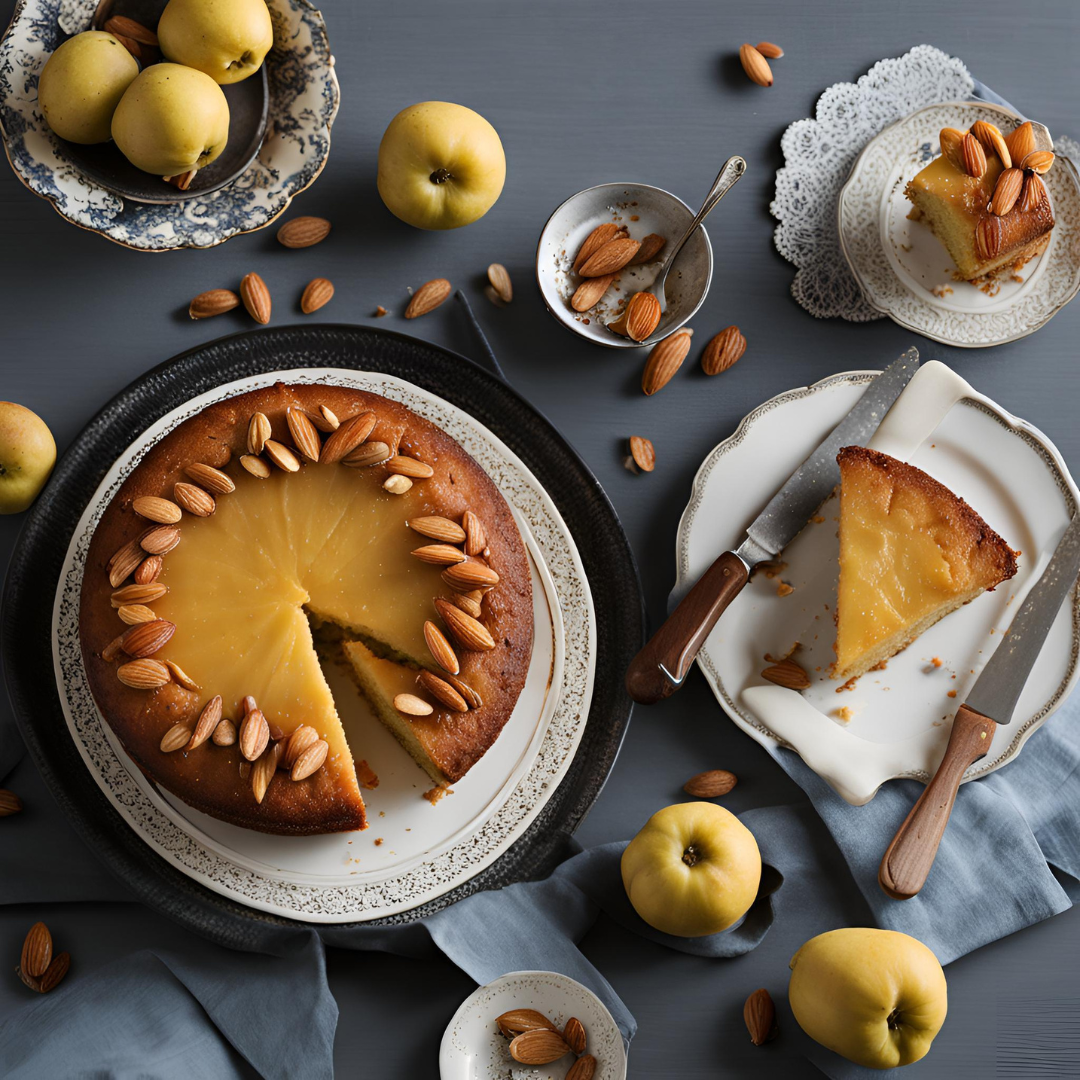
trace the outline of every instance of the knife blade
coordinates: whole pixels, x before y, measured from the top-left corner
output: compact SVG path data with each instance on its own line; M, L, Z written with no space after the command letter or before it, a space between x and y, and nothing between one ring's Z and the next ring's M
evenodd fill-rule
M918 350L911 347L874 379L854 406L784 483L746 531L746 539L735 549L719 556L633 660L626 674L626 688L635 701L648 705L671 695L681 686L699 650L725 609L745 585L753 566L778 554L799 532L840 481L837 452L846 445L865 445L919 367Z
M918 893L928 877L954 803L961 779L969 765L988 754L996 727L1011 722L1016 705L1055 618L1080 573L1080 514L1069 524L1043 574L1029 592L1003 638L954 717L948 745L938 769L887 848L879 868L879 882L884 891L895 899L906 899Z

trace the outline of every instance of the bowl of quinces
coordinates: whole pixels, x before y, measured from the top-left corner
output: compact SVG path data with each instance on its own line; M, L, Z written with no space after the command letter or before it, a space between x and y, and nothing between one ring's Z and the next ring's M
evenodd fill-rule
M26 186L52 201L62 216L128 246L146 249L213 246L234 234L267 225L320 173L329 151L329 132L340 98L322 15L304 0L25 0L0 44L0 124L11 164Z

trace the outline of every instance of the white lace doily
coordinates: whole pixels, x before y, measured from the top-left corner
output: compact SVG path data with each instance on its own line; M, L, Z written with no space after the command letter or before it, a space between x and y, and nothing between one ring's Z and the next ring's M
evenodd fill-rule
M975 82L962 61L928 45L919 45L900 58L881 60L855 83L837 83L826 90L818 100L815 118L796 121L787 128L780 143L786 164L777 172L776 191L770 210L779 222L773 238L778 251L798 268L791 290L795 300L815 318L841 317L857 323L885 317L865 301L840 249L837 222L837 197L859 153L873 137L890 124L927 105L971 98Z

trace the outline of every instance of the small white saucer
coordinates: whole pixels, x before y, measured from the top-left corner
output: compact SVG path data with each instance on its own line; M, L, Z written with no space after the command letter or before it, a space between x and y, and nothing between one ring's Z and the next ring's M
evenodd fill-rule
M526 1066L513 1061L508 1051L509 1041L496 1029L495 1018L514 1008L530 1008L541 1012L560 1028L573 1016L580 1020L587 1034L586 1051L597 1059L593 1080L625 1080L627 1065L622 1035L609 1011L595 994L579 982L559 973L546 971L520 971L507 974L474 992L458 1009L444 1032L439 1059L441 1080L563 1080L576 1059L572 1053L547 1066Z
M858 158L838 200L838 228L842 250L867 301L901 325L940 342L962 347L986 347L1021 338L1040 328L1080 291L1080 178L1067 153L1076 147L1064 139L1055 148L1042 126L1035 126L1045 149L1055 149L1058 159L1045 177L1054 205L1056 224L1045 252L1012 277L1004 274L991 286L981 287L953 279L955 267L947 251L926 226L907 218L912 206L903 193L906 183L928 162L940 153L939 132L945 126L966 130L977 119L989 120L1008 133L1021 119L1008 109L982 102L955 102L928 106L895 123L871 140Z

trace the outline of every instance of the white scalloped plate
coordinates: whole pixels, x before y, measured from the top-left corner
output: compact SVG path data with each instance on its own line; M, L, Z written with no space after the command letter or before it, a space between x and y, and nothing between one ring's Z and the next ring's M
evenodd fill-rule
M873 797L881 783L896 776L927 780L943 754L954 712L1009 624L1010 617L1041 573L1080 500L1079 494L1058 451L1041 432L968 387L942 364L924 365L880 429L881 436L918 380L944 374L964 391L931 432L909 413L890 443L871 443L924 469L966 500L1021 553L1017 577L940 621L880 671L865 674L848 693L827 677L833 653L837 552L837 504L833 498L781 555L786 564L778 579L758 574L724 614L697 659L720 704L737 725L762 744L792 747L848 801L859 805ZM875 372L849 372L777 396L745 417L735 433L709 453L698 473L677 536L678 597L724 548L734 546L768 497L852 407ZM990 754L967 770L965 780L984 775L1011 761L1031 734L1067 696L1078 676L1080 602L1075 596L1060 611L1011 722L998 733ZM799 695L760 678L767 654L784 655L797 640L802 645L796 659L811 672L812 688ZM779 581L795 586L792 595L779 596ZM837 713L846 706L854 714L846 724Z
M869 142L856 161L838 200L838 226L841 248L867 301L899 324L935 340L961 347L986 347L1021 338L1042 327L1080 291L1080 178L1067 154L1076 148L1068 139L1059 141L1056 164L1045 176L1054 204L1056 224L1046 251L1013 278L1003 277L988 290L952 278L955 267L948 253L925 225L907 219L911 206L904 194L905 183L939 152L938 134L945 125L965 130L977 119L987 120L1010 132L1019 119L1014 112L985 102L954 102L928 106L889 126Z
M543 808L571 764L587 720L596 658L595 611L576 546L550 498L516 455L490 431L460 409L408 382L379 373L327 368L273 372L223 385L186 403L141 434L110 469L75 530L54 601L54 671L69 730L88 769L117 810L142 839L183 872L214 891L259 910L316 923L364 921L411 910L469 880L510 847ZM496 744L436 807L420 797L431 782L370 712L346 675L329 671L331 687L351 741L381 777L378 788L365 794L370 826L365 831L302 838L273 836L234 827L193 810L149 781L123 751L94 704L82 664L78 630L78 605L86 550L101 513L148 446L208 404L279 380L288 383L333 383L368 390L404 403L451 434L477 459L510 503L529 551L534 591L534 650L524 691Z

